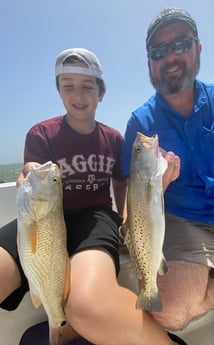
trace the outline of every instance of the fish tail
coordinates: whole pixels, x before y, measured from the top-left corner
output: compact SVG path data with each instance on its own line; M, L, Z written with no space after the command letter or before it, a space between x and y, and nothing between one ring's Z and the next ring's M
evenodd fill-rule
M49 337L50 345L63 345L67 343L69 341L78 337L79 336L74 330L69 323L66 323L65 325L57 327L54 327L50 328L50 333Z
M162 311L162 305L160 295L158 291L157 291L150 296L147 296L142 289L137 299L136 304L136 309L141 309L149 311Z

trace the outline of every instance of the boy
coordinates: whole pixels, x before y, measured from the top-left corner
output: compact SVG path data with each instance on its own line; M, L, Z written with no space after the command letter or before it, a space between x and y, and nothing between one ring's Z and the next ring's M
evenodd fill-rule
M41 164L51 160L59 165L61 172L63 184L63 197L64 213L67 230L67 244L71 267L70 292L65 309L68 322L76 332L94 344L123 345L139 345L146 344L173 345L172 341L161 329L147 313L135 309L136 295L132 292L120 286L117 281L117 275L119 271L118 230L121 223L126 190L126 180L122 177L120 169L120 156L123 140L121 134L116 130L96 121L95 114L98 103L102 101L105 91L105 87L100 63L94 53L82 48L74 48L63 51L57 56L55 68L57 88L66 110L66 114L42 122L32 127L26 137L24 157L25 165L21 174L17 181L18 187L33 164ZM0 296L1 306L11 310L17 306L23 295L29 287L20 266L15 245L16 239L16 221L2 228L0 234ZM111 180L113 188L118 213L113 211L110 190ZM67 341L68 335L62 335ZM73 333L71 328L71 338Z

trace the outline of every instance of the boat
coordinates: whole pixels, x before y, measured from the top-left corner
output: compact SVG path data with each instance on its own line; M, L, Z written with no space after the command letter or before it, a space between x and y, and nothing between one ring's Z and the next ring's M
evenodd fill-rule
M0 345L19 345L19 342L25 330L31 326L47 319L46 315L42 307L35 309L32 304L29 293L26 293L19 307L14 311L7 311L0 309L0 323L1 327L0 336ZM208 313L200 319L193 321L183 330L175 333L180 337L186 341L188 345L213 345L214 340L214 310ZM16 217L16 187L15 182L0 183L0 227ZM120 284L138 293L138 283L128 254L121 254L120 258L121 270L118 278Z

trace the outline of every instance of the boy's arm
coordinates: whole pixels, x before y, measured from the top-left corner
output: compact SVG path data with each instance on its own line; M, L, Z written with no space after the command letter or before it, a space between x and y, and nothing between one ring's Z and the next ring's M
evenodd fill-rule
M127 184L127 180L120 181L118 180L112 179L112 185L115 202L117 210L118 213L123 217L123 221L125 221L127 216L126 205Z

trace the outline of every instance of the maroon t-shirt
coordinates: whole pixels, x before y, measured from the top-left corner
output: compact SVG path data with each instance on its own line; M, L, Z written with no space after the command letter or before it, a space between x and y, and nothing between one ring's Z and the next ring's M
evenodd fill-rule
M91 134L80 134L73 130L68 124L65 116L59 116L39 123L33 126L26 135L24 158L25 163L32 161L38 162L42 164L50 160L56 163L60 167L63 185L63 189L64 209L74 209L102 205L111 206L112 202L110 195L110 183L111 177L117 180L123 180L120 165L120 156L123 140L122 135L116 130L97 121L95 129Z

